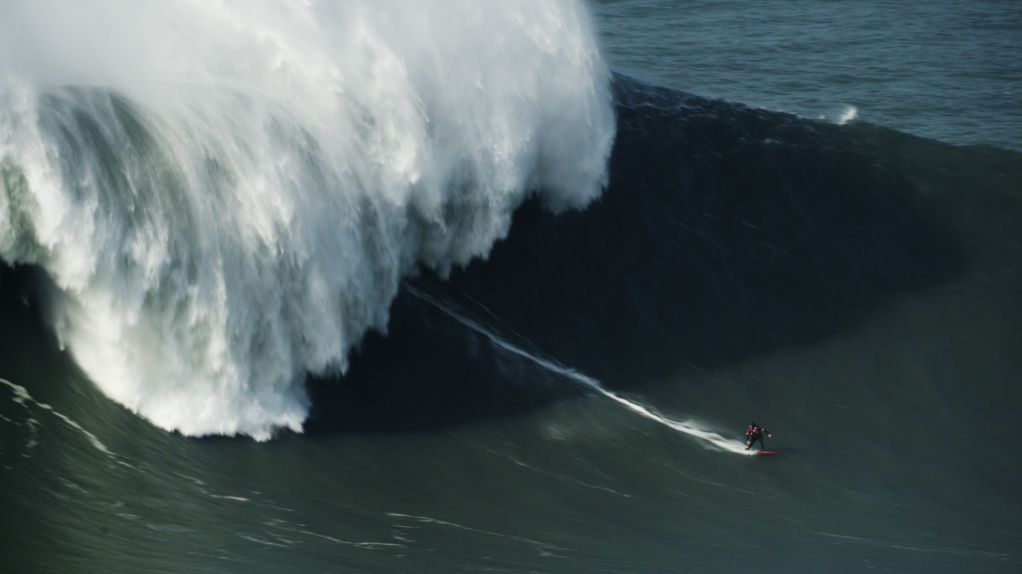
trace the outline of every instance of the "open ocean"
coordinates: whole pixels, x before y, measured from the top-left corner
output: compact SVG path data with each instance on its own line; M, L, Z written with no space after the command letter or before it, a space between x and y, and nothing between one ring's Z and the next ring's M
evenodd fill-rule
M1015 445L1022 408L1022 4L1014 0L883 2L872 0L582 0L114 1L11 0L0 5L0 569L1 573L858 573L1018 573L1022 567L1022 453ZM771 456L746 452L743 432L751 420L769 429Z

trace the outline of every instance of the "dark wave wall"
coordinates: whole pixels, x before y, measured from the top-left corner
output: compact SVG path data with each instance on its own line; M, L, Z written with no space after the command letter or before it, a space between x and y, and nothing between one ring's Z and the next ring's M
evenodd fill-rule
M611 183L600 200L585 210L552 215L533 200L518 210L510 237L496 246L488 259L454 271L448 283L425 274L419 280L564 363L620 389L677 370L725 367L780 348L817 342L846 329L884 299L946 281L964 268L964 253L944 227L914 207L915 185L903 167L885 160L884 147L838 126L650 86L617 74L614 86L618 132L610 163ZM521 410L577 392L567 384L550 383L540 371L521 378L512 358L495 359L489 341L473 334L407 293L395 303L387 338L370 336L340 387L318 383L319 413L339 407L337 414L314 416L313 427L326 417L345 427L456 423Z

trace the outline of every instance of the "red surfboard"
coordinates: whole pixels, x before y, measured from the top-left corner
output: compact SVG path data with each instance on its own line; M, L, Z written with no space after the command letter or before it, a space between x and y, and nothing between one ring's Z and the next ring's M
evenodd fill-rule
M756 450L755 452L759 454L775 454L780 452L778 451L770 451Z

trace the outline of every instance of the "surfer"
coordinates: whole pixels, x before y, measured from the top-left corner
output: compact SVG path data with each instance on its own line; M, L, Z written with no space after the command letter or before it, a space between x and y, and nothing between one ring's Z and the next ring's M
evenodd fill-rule
M751 423L746 432L747 442L747 446L746 450L748 450L758 441L760 442L761 448L760 450L765 450L765 442L763 438L763 434L769 437L773 436L765 429L759 426L754 422Z

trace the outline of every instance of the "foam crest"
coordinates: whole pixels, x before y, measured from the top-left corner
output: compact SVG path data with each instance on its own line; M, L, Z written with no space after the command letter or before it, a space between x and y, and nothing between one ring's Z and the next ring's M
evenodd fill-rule
M308 408L303 382L307 373L342 373L348 352L368 329L385 330L389 308L402 278L422 263L443 272L486 253L509 229L513 210L532 192L554 210L583 207L601 192L614 131L608 72L599 55L588 16L576 0L307 2L259 1L98 2L87 9L36 0L6 4L0 11L0 256L9 263L40 264L55 283L50 312L58 335L103 392L164 428L191 435L244 433L265 440L277 426L300 430Z

